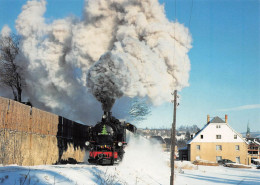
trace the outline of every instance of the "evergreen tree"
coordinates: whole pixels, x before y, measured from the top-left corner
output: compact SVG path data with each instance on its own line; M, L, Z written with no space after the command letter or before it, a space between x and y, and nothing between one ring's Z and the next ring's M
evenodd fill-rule
M106 128L106 125L104 125L102 130L101 135L108 135Z

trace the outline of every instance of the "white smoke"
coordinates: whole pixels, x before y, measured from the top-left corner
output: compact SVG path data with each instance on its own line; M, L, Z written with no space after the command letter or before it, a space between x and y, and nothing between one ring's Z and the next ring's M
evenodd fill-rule
M56 20L48 24L45 19L46 0L32 0L23 6L21 13L16 21L16 28L22 39L20 46L22 55L19 56L23 62L23 66L26 70L27 91L33 104L75 120L88 121L93 122L100 119L102 113L99 105L91 93L93 93L100 102L105 97L109 97L112 104L117 99L123 96L132 97L139 96L148 98L153 104L158 105L171 99L171 92L175 89L180 90L188 85L190 62L187 54L191 46L191 38L187 28L177 22L171 22L166 18L163 6L159 4L157 0L86 0L82 19L72 17Z
M83 77L81 70L85 68L87 62L77 62L81 56L73 55L72 51L77 51L77 47L72 48L72 31L74 24L77 20L72 18L68 18L59 20L55 20L52 24L46 24L43 15L45 11L46 1L28 1L18 18L16 22L16 29L22 37L21 45L21 49L24 56L20 56L26 59L23 67L26 68L27 73L26 74L27 90L29 94L30 100L33 104L52 111L75 120L87 121L86 120L93 124L97 119L100 119L100 112L96 111L99 107L91 94L87 91L85 84L85 77ZM33 20L31 21L32 16Z
M8 25L4 25L1 31L0 37L1 36L2 37L6 37L10 36L11 32L11 30L9 26Z
M91 88L92 92L95 96L109 111L113 105L107 105L106 99L111 99L109 103L114 101L124 95L130 97L140 96L147 97L156 105L160 104L171 99L171 92L175 89L179 90L188 85L188 81L190 66L187 53L191 46L190 44L191 40L187 29L178 23L173 23L167 20L164 13L163 7L159 4L157 0L138 0L126 1L109 1L97 7L111 11L97 11L94 18L99 17L98 21L93 21L96 22L104 20L108 17L115 21L111 26L115 27L113 37L111 37L112 49L103 54L101 58L90 69L88 75L88 81L87 85Z
M165 184L163 182L168 182L168 179L164 179L170 175L170 170L168 162L167 154L163 151L162 146L158 142L149 140L141 136L135 135L128 132L129 141L125 149L125 152L123 160L118 166L123 170L134 172L136 172L131 175L142 177L148 176L158 183L154 184Z

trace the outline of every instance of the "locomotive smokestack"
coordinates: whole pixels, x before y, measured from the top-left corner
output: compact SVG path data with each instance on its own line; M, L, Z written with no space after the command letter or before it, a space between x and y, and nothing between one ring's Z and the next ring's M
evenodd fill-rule
M112 113L113 112L105 111L104 112L102 119L106 121L109 121L111 119Z

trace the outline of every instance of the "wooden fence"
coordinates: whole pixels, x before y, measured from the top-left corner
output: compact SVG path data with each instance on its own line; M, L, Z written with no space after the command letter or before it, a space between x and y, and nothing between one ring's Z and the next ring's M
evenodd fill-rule
M67 160L71 157L74 161L83 162L85 153L84 144L88 137L87 133L89 126L83 125L51 113L32 107L23 104L6 98L0 97L0 163L5 165L8 164L31 165L49 164L58 163L63 160Z
M1 115L0 120L0 129L5 129L29 133L33 133L43 135L51 135L56 136L58 130L59 116L56 115L48 112L43 111L39 109L25 105L21 103L8 99L0 97L0 109Z

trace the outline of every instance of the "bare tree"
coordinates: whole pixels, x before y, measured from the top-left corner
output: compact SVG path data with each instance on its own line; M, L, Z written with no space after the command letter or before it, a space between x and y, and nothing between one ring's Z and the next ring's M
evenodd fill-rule
M22 98L22 92L24 85L25 87L25 82L21 75L20 74L21 68L17 65L16 60L19 53L19 40L20 40L18 36L13 34L14 35L6 36L0 36L0 85L5 86L12 89L14 100L21 102Z
M131 119L135 121L141 121L145 120L150 113L151 113L150 106L148 105L146 100L144 99L138 98L134 98L134 99L131 106L129 111L130 119Z
M185 140L188 141L191 139L191 135L189 131L186 131L185 136Z

